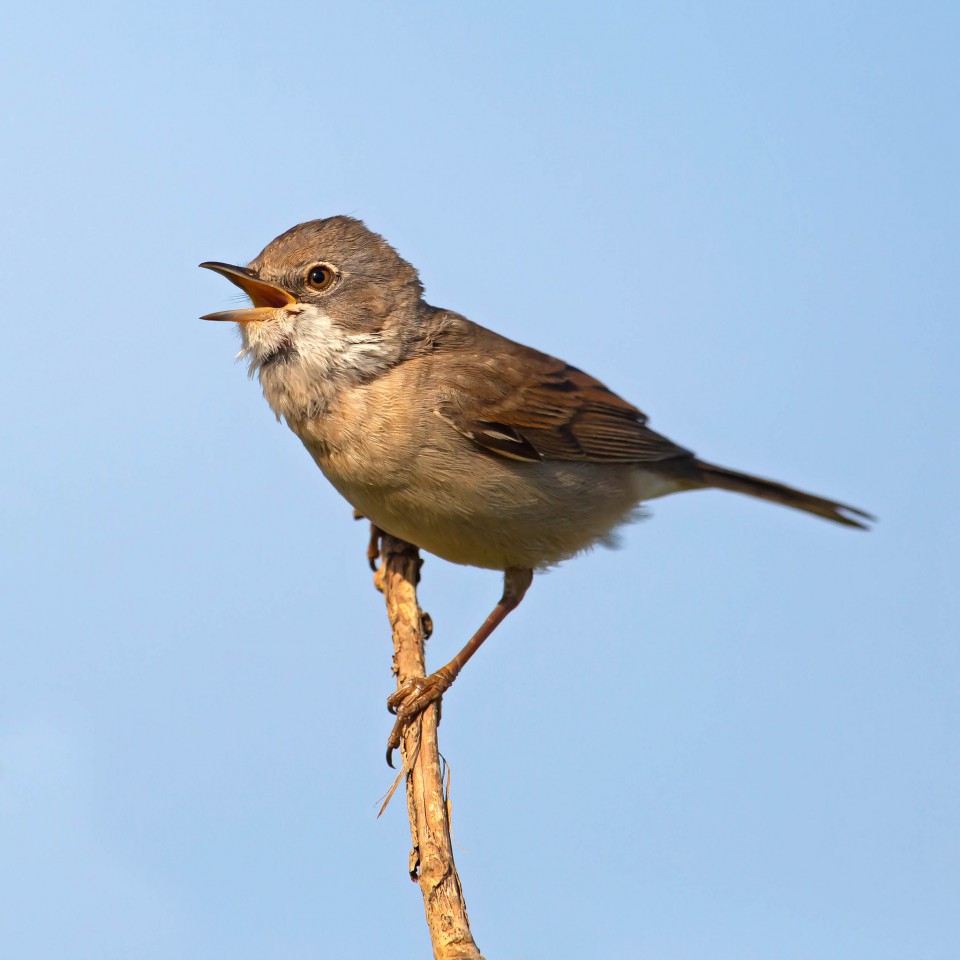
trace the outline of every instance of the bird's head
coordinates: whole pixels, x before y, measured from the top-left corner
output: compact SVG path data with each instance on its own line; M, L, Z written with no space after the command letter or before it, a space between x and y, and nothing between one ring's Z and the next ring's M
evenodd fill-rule
M249 359L251 374L258 373L269 400L272 392L315 381L355 382L402 355L404 332L416 316L423 290L416 270L383 239L358 220L343 215L301 224L278 236L246 267L211 261L199 265L223 275L247 294L253 306L209 314L202 319L237 322L243 341L242 355Z

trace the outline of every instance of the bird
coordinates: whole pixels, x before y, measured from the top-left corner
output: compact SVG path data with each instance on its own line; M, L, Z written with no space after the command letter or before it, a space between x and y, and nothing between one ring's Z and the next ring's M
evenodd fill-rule
M852 528L867 528L875 517L852 506L700 460L693 452L651 429L646 414L581 369L487 329L456 312L427 304L418 270L362 221L346 215L301 222L274 239L246 266L210 261L199 264L231 281L249 297L252 306L204 315L201 319L238 323L244 357L277 419L286 423L336 490L376 528L453 563L503 571L503 594L489 616L452 660L426 677L407 681L386 701L396 720L386 748L388 764L406 728L431 704L439 701L475 652L525 596L535 575L610 539L649 500L684 491L716 488L782 504Z

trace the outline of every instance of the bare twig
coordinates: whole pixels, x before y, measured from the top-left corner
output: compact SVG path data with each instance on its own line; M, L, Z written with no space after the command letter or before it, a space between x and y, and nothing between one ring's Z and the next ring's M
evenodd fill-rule
M404 735L401 750L406 778L407 805L413 844L408 867L411 879L420 884L435 960L483 960L471 934L461 887L453 858L447 798L444 791L437 737L438 707L432 704ZM394 642L394 666L398 687L411 678L425 676L424 633L429 633L429 619L420 609L416 594L421 562L417 548L384 534L381 541L381 561L374 583L384 594Z

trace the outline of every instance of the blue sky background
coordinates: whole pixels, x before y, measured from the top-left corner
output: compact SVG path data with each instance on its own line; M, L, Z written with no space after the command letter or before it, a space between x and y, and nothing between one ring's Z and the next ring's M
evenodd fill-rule
M473 4L27 4L8 10L0 42L4 323L0 700L0 923L5 956L29 959L423 957L429 953L419 894L404 876L409 840L402 802L374 819L390 775L382 760L391 685L388 625L364 561L366 533L234 363L235 334L196 317L238 302L224 280L195 268L201 260L245 261L294 222L337 213L360 215L420 268L429 300L583 366L650 413L654 427L708 458L864 506L883 521L867 535L724 493L691 494L655 503L651 520L625 530L623 550L595 552L543 577L447 697L440 743L451 763L458 860L476 938L488 958L951 960L960 954L960 781L957 516L960 209L960 10L955 3L806 3ZM497 600L499 576L427 559L421 596L436 625L429 662L445 662Z

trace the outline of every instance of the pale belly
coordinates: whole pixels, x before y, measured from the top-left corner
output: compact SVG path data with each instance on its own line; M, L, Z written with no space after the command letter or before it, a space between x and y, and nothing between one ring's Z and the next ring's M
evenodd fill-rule
M616 527L636 516L639 503L678 489L658 475L631 464L601 464L557 461L534 463L512 461L466 446L459 451L422 449L407 462L390 470L357 468L355 461L348 465L331 456L318 453L304 442L329 480L349 502L380 528L450 562L500 570L515 567L536 569L548 567L600 543L609 542Z

